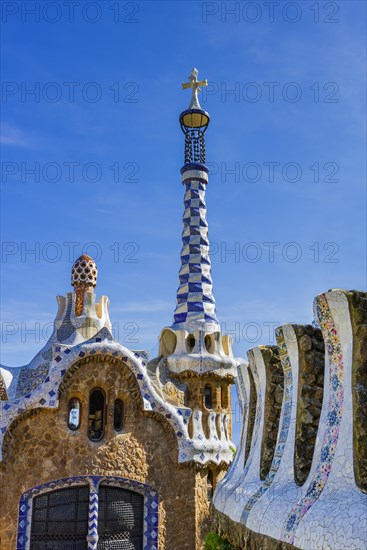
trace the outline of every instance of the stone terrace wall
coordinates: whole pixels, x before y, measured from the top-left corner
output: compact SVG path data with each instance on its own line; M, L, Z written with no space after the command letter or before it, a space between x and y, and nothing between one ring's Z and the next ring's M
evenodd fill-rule
M298 403L296 430L295 457L295 480L300 486L304 483L309 473L311 466L322 405L324 378L324 366L325 362L324 343L321 330L309 325L293 325L297 340L299 360Z
M352 378L353 398L354 442L354 468L357 486L362 490L367 492L367 297L366 293L354 291L347 294L351 312L351 318L353 329L355 335L353 349L353 367Z
M274 454L278 429L282 402L283 397L284 381L283 373L280 360L277 346L262 346L261 349L266 371L266 384L264 418L264 427L261 451L260 474L260 478L264 480L271 466Z
M270 469L264 480L260 478L259 437L267 438L267 424L261 422L261 415L257 413L251 443L246 451L245 462L237 459L215 491L213 502L214 511L213 520L215 529L238 548L282 550L291 546L305 550L330 549L366 550L367 515L367 293L335 289L316 296L314 303L315 318L321 330L308 325L285 325L276 329L277 342L284 375L284 394L274 455ZM256 387L258 404L263 404L269 394L268 386L271 381L267 371L264 381L264 345L249 351L250 369L260 375ZM249 383L243 387L246 403L253 390ZM244 456L245 434L237 452L239 457ZM244 408L244 427L249 420L249 412ZM272 440L267 448L271 453Z
M232 521L224 514L212 507L211 511L212 515L211 528L221 536L228 540L236 550L289 550L294 549L294 546L255 532L250 530L243 524Z
M257 401L256 387L255 386L253 375L250 369L248 371L250 386L250 392L248 409L247 413L248 415L247 436L246 443L245 458L248 456L251 448L254 427L256 415Z

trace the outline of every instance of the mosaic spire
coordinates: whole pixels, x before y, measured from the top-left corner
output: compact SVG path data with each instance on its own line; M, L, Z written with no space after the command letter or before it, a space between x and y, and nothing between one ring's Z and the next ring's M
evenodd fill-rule
M185 163L181 170L182 182L185 187L181 263L173 328L192 330L203 328L211 332L219 330L219 324L216 313L213 293L208 231L208 224L206 218L206 211L205 194L208 181L208 169L205 164L205 145L204 134L209 124L209 114L201 108L198 99L199 87L207 85L207 81L197 81L198 70L194 68L189 77L189 83L182 84L183 89L192 88L192 96L189 108L180 115L181 128L185 136Z

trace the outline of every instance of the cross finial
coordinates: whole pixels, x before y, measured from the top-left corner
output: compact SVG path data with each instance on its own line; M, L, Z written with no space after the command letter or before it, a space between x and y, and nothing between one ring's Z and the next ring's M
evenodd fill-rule
M197 79L199 71L194 67L188 78L190 82L186 83L182 83L182 89L186 89L191 88L192 90L192 94L189 109L201 109L198 98L198 93L201 91L200 86L207 86L207 80L198 81Z

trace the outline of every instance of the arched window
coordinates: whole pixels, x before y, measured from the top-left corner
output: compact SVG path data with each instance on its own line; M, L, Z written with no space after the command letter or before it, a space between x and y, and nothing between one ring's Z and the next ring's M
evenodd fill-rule
M207 476L207 498L209 502L213 497L214 489L214 485L213 472L210 470L209 469Z
M208 409L212 409L212 389L210 385L208 384L206 384L204 390L204 399L205 407Z
M68 419L68 425L69 429L73 430L77 430L80 426L81 418L81 404L79 399L77 398L72 398L69 400Z
M176 334L169 329L165 329L162 333L161 337L160 338L160 355L167 356L173 354L176 348L177 342L177 338Z
M212 333L211 335L206 335L204 339L204 341L206 349L209 353L213 353L215 349L215 337Z
M99 441L103 437L105 421L105 410L106 406L105 401L105 395L103 390L96 388L91 391L89 401L88 431L89 438L93 441Z
M122 400L120 399L116 399L114 403L114 430L118 432L119 432L123 429L124 423L124 404Z
M193 351L195 347L195 337L193 334L189 334L186 339L186 344L187 350L189 353Z

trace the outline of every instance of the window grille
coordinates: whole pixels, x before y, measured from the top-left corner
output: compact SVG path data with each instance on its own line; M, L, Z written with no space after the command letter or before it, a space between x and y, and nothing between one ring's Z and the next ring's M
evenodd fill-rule
M87 550L89 495L89 486L75 486L52 491L33 497L33 505L30 550ZM98 490L98 550L143 550L144 522L144 496L138 493L114 486L106 486L102 484Z
M57 490L34 497L33 504L30 550L83 550L87 549L86 538L88 531L89 486L77 486Z
M101 485L99 489L99 501L98 528L99 540L97 546L98 550L143 550L143 544L144 496L122 488L106 486Z

